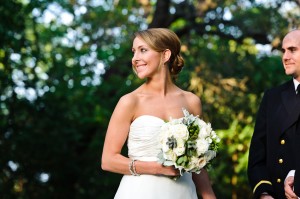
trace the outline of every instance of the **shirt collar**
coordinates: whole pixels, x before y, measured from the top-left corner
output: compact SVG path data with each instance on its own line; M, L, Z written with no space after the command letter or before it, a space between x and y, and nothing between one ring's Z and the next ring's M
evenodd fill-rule
M293 79L294 86L295 88L296 93L297 92L297 88L300 83L300 82L299 82L295 79Z

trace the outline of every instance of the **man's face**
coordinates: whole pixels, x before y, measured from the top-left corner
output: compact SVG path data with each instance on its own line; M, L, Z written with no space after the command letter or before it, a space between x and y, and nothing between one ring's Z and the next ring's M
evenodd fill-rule
M297 31L290 32L283 40L282 45L282 53L283 51L282 60L285 71L286 74L292 76L299 81L300 81L300 31L297 30Z

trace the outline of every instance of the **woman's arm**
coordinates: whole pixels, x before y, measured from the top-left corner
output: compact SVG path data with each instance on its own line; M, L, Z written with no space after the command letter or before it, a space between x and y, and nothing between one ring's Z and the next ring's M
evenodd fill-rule
M102 155L102 160L101 165L102 169L112 172L123 174L130 174L128 166L130 161L126 156L121 155L121 151L126 141L128 134L130 125L132 118L132 113L127 109L133 108L131 103L129 99L130 99L129 95L126 95L121 98L116 106L114 111L110 119L106 134Z
M204 169L202 169L200 173L200 174L193 173L192 175L193 179L194 182L197 190L197 193L202 196L203 199L216 199L216 197L212 188L208 174L206 170Z
M129 165L131 161L128 157L123 156L121 153L123 147L127 139L131 123L134 117L134 111L136 103L134 97L129 94L127 94L120 99L111 117L108 127L105 140L103 149L101 166L103 170L123 174L131 174L129 170ZM179 175L179 171L171 167L165 167L157 162L153 162L135 161L135 169L138 174L156 174L173 176L175 175Z
M212 188L210 181L209 176L206 170L204 169L202 169L200 173L200 174L193 173L192 175L194 183L196 187L197 191L198 194L202 196L203 199L216 199L216 197ZM194 115L199 115L201 118L202 112L202 105L201 101L199 97L191 93L190 94L189 98L190 109Z

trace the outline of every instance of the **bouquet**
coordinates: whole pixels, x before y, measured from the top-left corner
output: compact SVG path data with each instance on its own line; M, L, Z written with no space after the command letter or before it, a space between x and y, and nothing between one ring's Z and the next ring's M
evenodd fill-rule
M206 123L197 116L190 114L187 110L183 109L184 117L177 119L170 119L170 121L166 123L162 126L159 138L161 146L161 151L158 155L159 162L166 166L174 166L180 170L180 175L183 175L183 172L191 172L200 173L201 169L208 165L212 159L216 157L218 146L220 139L212 128L210 123Z

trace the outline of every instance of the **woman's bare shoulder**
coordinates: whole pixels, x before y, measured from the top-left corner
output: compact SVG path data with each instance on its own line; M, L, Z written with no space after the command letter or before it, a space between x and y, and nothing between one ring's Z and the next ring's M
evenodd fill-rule
M135 114L137 97L136 96L133 92L125 94L121 97L120 98L115 108L113 113L114 119L119 120L124 120L122 121L128 120L126 121L131 122L133 119Z
M188 107L189 112L195 115L201 115L202 110L202 106L200 97L193 93L189 91L184 91L183 94L184 92L184 97L186 100L188 105L187 109Z
M119 100L118 104L119 104L126 107L130 108L134 107L135 103L136 105L137 97L136 92L133 91L133 92L128 93L122 96Z
M183 91L184 97L190 102L188 103L193 103L197 104L201 103L200 97L193 93L189 91Z

